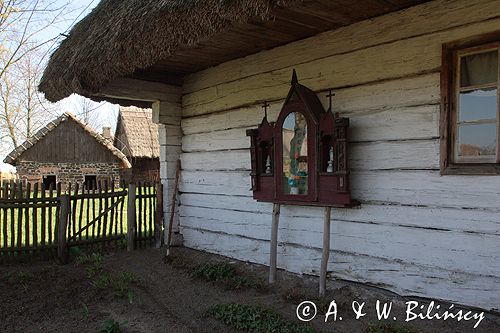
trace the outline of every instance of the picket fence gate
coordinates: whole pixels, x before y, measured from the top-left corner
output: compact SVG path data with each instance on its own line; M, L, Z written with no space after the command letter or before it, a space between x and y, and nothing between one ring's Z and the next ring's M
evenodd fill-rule
M83 250L102 251L111 249L126 248L131 251L138 247L151 246L161 247L162 242L163 215L162 208L162 184L141 183L117 186L113 183L99 182L94 186L84 187L78 184L72 185L57 184L56 188L47 188L42 184L33 184L13 181L3 184L0 190L0 262L7 262L38 258L44 259L57 258L60 263L68 263L70 247L78 247Z

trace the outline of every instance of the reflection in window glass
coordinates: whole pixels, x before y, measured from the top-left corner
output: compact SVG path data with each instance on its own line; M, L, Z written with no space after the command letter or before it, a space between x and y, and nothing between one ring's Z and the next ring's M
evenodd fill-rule
M470 55L462 57L461 60L460 77L461 87L467 87L488 84L497 83L498 75L498 50Z
M284 121L282 130L283 152L283 188L284 194L297 195L308 195L308 163L307 140L307 123L303 114L297 112L293 112L288 115Z
M482 89L465 92L460 93L459 110L459 122L487 119L496 119L498 110L497 97L497 88L491 88L489 89Z
M492 156L496 155L497 124L481 124L479 125L465 125L459 126L458 137L459 147L459 155L463 157Z

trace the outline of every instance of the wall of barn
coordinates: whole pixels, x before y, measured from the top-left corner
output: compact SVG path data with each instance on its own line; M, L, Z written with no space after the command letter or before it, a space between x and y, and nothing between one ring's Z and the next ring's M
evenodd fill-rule
M316 91L323 103L327 105L326 90L333 89L336 95L333 100L333 110L351 119L350 160L353 197L361 201L360 209L333 209L332 214L332 234L329 270L333 271L332 277L373 284L402 294L438 298L486 308L498 308L500 299L500 176L439 176L439 130L441 49L442 43L497 30L500 26L500 1L440 0L383 16L240 59L188 76L184 82L182 104L182 169L180 223L186 246L257 263L268 264L272 205L253 201L250 189L250 143L245 131L258 125L263 116L261 105L264 100L271 102L269 120L276 119L289 88L293 67L298 71L299 82ZM297 273L319 274L322 240L323 209L285 206L281 211L279 235L278 267Z
M16 165L17 173L20 180L24 180L33 184L42 182L43 176L56 175L56 181L62 183L63 191L70 182L73 186L78 183L81 187L84 184L85 176L96 176L96 182L106 181L110 184L114 181L117 187L120 183L120 165L118 162L112 163L53 163L29 161L19 161Z
M154 183L160 181L160 163L159 158L131 158L129 157L132 167L125 169L126 168L120 170L121 179L127 183L135 182L136 183Z

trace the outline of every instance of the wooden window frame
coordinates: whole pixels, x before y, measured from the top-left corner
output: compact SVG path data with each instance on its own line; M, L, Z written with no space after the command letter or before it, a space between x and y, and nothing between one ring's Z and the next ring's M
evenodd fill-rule
M498 99L497 114L497 158L496 162L489 162L467 163L465 158L460 162L455 162L455 146L457 131L457 104L459 64L458 61L459 55L472 54L497 48L500 56L500 30L492 33L443 44L442 51L441 90L440 145L440 170L442 175L500 175L500 88L497 92ZM500 63L499 65L499 80L496 87L500 87Z

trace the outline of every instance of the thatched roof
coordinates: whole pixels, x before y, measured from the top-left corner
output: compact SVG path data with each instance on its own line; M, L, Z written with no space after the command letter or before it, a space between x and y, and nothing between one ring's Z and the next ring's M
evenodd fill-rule
M152 122L152 110L133 107L121 107L119 113L117 127L115 137L115 147L119 148L125 155L131 159L136 158L159 158L160 152L158 133L158 125Z
M73 114L66 112L56 119L50 122L25 141L24 143L14 149L4 160L4 162L15 166L18 158L27 150L34 146L43 138L56 128L62 123L69 120L75 122L81 127L97 141L111 151L120 161L123 167L130 169L131 165L124 154L119 150L108 140L107 140L98 133L91 127L85 124L78 119Z
M247 21L251 18L257 17L268 19L273 8L277 6L290 6L303 0L120 0L102 0L96 8L73 28L67 39L63 41L58 49L52 56L41 81L39 89L43 92L48 100L55 102L75 93L86 96L92 95L112 79L131 75L135 69L145 68L170 55L183 46L193 45L213 35L234 23Z

